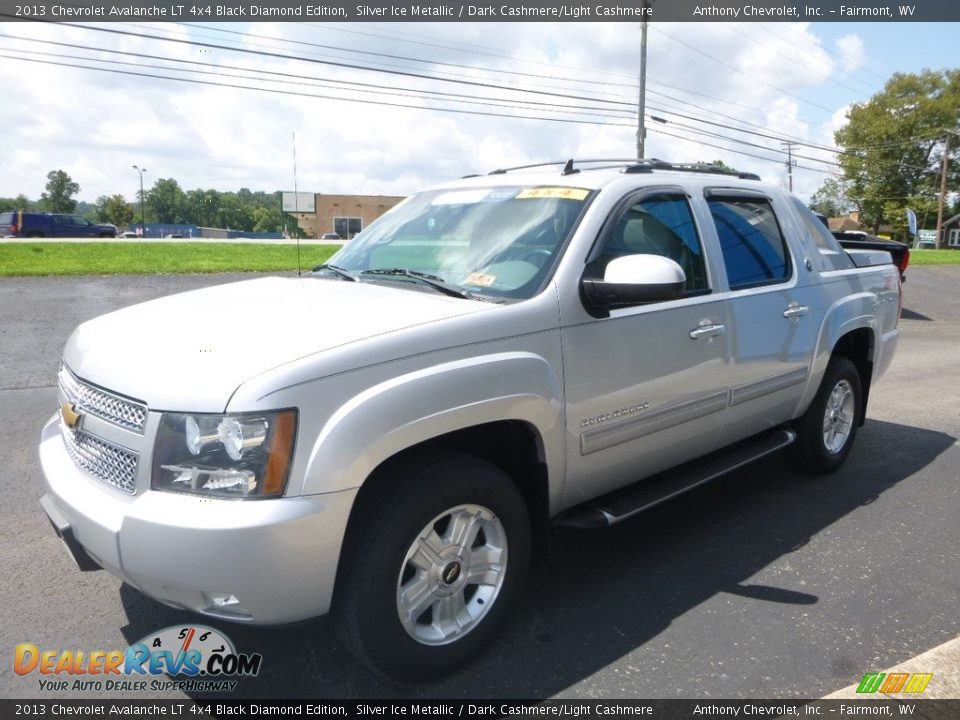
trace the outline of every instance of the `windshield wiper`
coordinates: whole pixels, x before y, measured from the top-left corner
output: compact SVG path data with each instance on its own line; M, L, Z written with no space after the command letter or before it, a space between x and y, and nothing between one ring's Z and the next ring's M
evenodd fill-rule
M463 288L447 282L442 278L434 275L406 268L382 268L362 271L361 275L372 275L401 276L413 278L439 290L445 294L464 299L477 299L477 296Z
M348 281L357 282L358 278L354 273L334 265L328 264L320 264L312 268L312 272L327 270Z

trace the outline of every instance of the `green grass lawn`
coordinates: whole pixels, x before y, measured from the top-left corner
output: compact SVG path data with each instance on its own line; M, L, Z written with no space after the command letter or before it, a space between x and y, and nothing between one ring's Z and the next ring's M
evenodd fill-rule
M249 272L295 271L297 267L297 249L295 245L208 243L109 242L93 243L0 243L0 276L80 275L182 273ZM300 249L301 267L305 269L324 262L340 248L334 245L302 245Z
M923 250L911 250L909 265L960 265L960 251L947 249L935 250L921 249Z
M295 245L209 243L162 243L113 242L91 243L0 243L0 276L75 275L242 272L263 272L294 271L297 267L297 250ZM913 250L911 254L910 265L960 265L960 250ZM307 269L329 259L340 247L333 245L301 245L301 268ZM397 258L382 258L382 266L396 263Z

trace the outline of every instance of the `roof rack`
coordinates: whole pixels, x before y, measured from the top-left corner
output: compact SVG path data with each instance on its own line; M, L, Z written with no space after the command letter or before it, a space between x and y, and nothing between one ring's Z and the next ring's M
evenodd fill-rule
M487 175L498 175L520 170L559 165L564 166L560 175L568 175L580 172L580 168L575 168L574 165L593 164L601 163L614 164L602 167L584 168L597 170L623 166L623 173L647 173L657 170L662 170L723 175L752 180L761 180L755 173L741 172L709 163L702 162L694 163L673 163L655 158L644 159L630 158L576 159L571 158L567 160L544 162L498 169L491 171Z
M627 173L646 173L655 170L667 170L683 172L701 173L722 175L751 180L761 180L760 176L754 173L739 171L704 162L692 163L672 163L654 158L637 161L623 170Z

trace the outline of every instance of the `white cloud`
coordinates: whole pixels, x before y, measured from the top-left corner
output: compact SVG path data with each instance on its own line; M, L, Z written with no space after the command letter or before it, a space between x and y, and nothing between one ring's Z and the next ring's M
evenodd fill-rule
M857 34L850 34L836 39L836 45L839 53L843 59L844 65L843 70L847 72L862 66L866 60L866 50L862 39Z

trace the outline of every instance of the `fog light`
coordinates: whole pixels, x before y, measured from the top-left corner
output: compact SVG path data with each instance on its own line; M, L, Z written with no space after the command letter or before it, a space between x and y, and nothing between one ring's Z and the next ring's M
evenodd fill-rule
M239 601L234 594L223 594L213 593L206 596L211 605L218 608L239 607Z
M212 615L218 615L230 618L236 620L252 620L252 614L245 608L240 603L237 597L230 593L210 593L204 592L203 597L207 605L202 611Z

